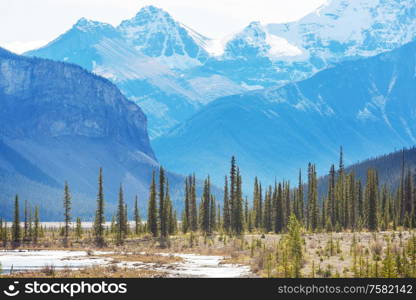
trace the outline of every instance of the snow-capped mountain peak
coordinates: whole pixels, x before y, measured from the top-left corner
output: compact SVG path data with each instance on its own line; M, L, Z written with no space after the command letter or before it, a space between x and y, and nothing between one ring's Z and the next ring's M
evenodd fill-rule
M115 29L109 24L91 20L88 19L83 17L84 18L80 18L74 25L73 28L79 30L79 31L88 32L96 31L98 29Z
M371 56L394 49L413 40L416 36L416 2L412 0L329 0L314 12L295 22L283 24L269 24L267 27L270 33L286 39L291 43L302 49L306 49L313 56L318 56L326 61L344 57Z
M187 28L175 20L164 10L151 6L146 6L139 11L132 19L123 21L117 28L127 40L138 50L150 57L155 57L170 58L180 56L182 61L185 56L196 61L193 63L205 61L209 55L204 49L206 38Z
M283 38L273 35L268 32L267 27L258 22L251 22L243 31L233 36L226 44L224 53L226 58L245 58L266 57L272 60L274 60L280 57L288 57L300 55L302 54L301 50L296 47Z
M133 18L126 20L122 21L119 27L121 28L142 26L146 25L150 23L157 23L161 29L162 26L169 27L176 23L169 13L159 8L152 6L146 6L141 9Z

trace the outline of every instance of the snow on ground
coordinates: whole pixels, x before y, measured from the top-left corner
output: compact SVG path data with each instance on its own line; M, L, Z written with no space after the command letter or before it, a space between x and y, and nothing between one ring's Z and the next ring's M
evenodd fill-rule
M47 266L53 266L57 269L67 268L76 269L98 265L109 265L113 262L111 258L97 258L97 255L111 253L95 251L93 256L89 256L87 252L83 251L54 251L44 250L38 251L4 250L0 252L0 261L2 265L4 274L8 274L13 266L13 272L39 270ZM165 272L174 277L226 278L232 278L247 277L251 275L250 267L241 265L221 264L221 261L225 258L222 256L208 256L193 254L163 253L158 255L170 256L171 255L182 258L184 262L175 263L164 265L157 265L153 263L129 262L118 262L117 267L138 268Z

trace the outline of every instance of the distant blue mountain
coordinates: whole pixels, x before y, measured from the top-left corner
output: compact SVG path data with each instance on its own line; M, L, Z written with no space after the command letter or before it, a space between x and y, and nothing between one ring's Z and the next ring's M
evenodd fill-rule
M389 152L404 146L410 146L416 144L416 108L415 104L416 90L416 42L412 42L393 51L369 58L345 62L323 71L308 79L278 88L273 88L221 98L207 105L186 122L178 126L168 134L151 142L160 161L170 169L180 173L196 172L198 176L210 174L216 184L220 184L228 170L229 160L232 155L236 155L241 167L242 174L247 178L257 176L269 182L283 178L294 180L299 168L305 168L308 162L316 162L321 175L338 157L339 148L342 144L349 163Z

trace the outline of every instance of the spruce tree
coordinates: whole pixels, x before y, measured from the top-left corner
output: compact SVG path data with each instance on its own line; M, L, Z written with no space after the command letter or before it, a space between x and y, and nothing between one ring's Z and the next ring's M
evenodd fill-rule
M213 233L215 232L217 226L216 221L216 203L215 198L212 194L211 196L210 207L210 232Z
M20 246L21 238L20 216L19 207L19 199L18 195L15 196L14 209L14 215L12 227L12 245L13 247L17 247Z
M65 181L64 192L64 199L63 203L64 209L64 237L63 241L64 247L68 247L69 232L70 228L71 216L71 196L68 183L66 182Z
M28 208L28 204L27 200L25 200L24 211L24 220L23 237L23 241L24 243L29 241L29 229Z
M79 240L82 238L83 231L82 228L81 218L79 217L77 217L76 222L76 226L75 233L78 241Z
M29 205L29 211L28 228L28 241L32 242L33 240L33 216L31 207Z
M196 193L196 180L195 175L194 173L190 181L190 227L193 232L196 232L198 229L198 216L197 212Z
M157 210L157 206L156 197L157 197L156 193L155 172L153 171L149 197L148 212L148 216L147 225L148 231L154 236L152 237L157 237L158 235L158 231Z
M159 213L160 235L162 239L162 240L166 238L168 234L168 216L166 215L165 200L165 187L166 181L165 176L165 172L163 167L160 167L159 174Z
M262 206L262 198L261 193L262 195L261 186L257 177L255 177L254 188L253 201L253 205L255 217L255 227L258 229L262 228L263 222L262 213L263 215Z
M125 219L126 215L125 210L124 195L122 186L121 185L119 189L118 200L118 206L116 218L116 241L117 245L122 245L124 242L126 231L126 227L125 229L126 224L126 220Z
M284 221L283 200L283 196L282 185L280 182L278 185L276 197L275 212L275 220L274 222L275 226L274 231L275 229L275 233L279 233L283 231Z
M201 229L204 233L209 235L212 234L210 224L210 217L211 200L210 183L210 179L209 177L204 181L204 185L203 194L201 200Z
M377 214L378 210L377 205L378 188L376 171L372 169L371 168L368 172L367 177L366 194L368 206L368 229L372 231L376 231L378 228L378 221Z
M336 215L335 194L335 167L336 166L332 165L330 170L328 186L328 214L330 218L331 224L333 226L335 226L336 222Z
M185 195L184 202L185 200L184 207L182 222L182 229L183 233L187 233L189 229L190 225L190 189L189 176L187 176L185 182Z
M288 227L288 232L289 244L290 254L293 265L293 278L301 278L301 272L303 256L303 243L301 233L301 227L296 217L292 214L289 218Z
M135 198L134 207L134 213L135 229L135 233L137 236L140 232L141 226L141 220L139 206L138 201L138 197L136 194Z
M94 231L95 241L96 245L100 247L104 246L105 243L104 238L104 226L105 222L104 209L104 202L103 179L103 172L101 167L99 170L98 182L97 205L96 213L95 217L94 226Z
M36 245L38 242L39 237L40 235L40 221L39 210L38 206L35 206L34 217L34 222L33 237L33 241Z
M315 165L309 164L308 173L308 210L309 224L309 228L313 231L317 230L318 224L318 215L319 213L317 199L317 181L316 174Z
M166 220L166 237L169 237L169 235L174 233L173 207L170 196L170 192L169 183L167 179L166 181L165 196L164 213L164 217Z
M231 212L229 200L228 187L228 178L229 177L225 176L224 190L223 207L223 227L225 232L230 233L231 231Z
M244 220L243 205L242 184L242 178L240 174L240 171L237 167L236 180L235 194L234 203L234 207L235 211L234 216L235 222L234 220L235 229L234 227L235 232L237 235L241 235L244 231Z
M236 160L234 156L233 156L231 160L230 177L230 197L231 223L231 228L233 232L235 232L237 227L236 223L237 207L237 202L236 198L237 198L236 192L237 180L237 173Z
M272 212L273 214L272 205L272 194L271 185L267 191L266 190L265 201L264 221L264 225L263 226L266 232L268 232L272 231Z
M303 223L305 222L304 217L304 194L302 176L302 172L303 171L299 170L298 183L297 195L299 206L298 204L299 215L299 219L301 223Z

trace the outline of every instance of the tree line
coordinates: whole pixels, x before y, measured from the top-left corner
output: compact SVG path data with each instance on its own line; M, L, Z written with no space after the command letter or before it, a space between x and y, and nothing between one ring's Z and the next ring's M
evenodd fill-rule
M289 220L293 216L300 225L312 232L320 231L367 230L371 231L395 229L399 226L410 228L416 228L416 176L405 165L403 159L400 183L398 188L379 183L378 174L375 169L368 169L365 182L358 180L354 173L345 171L342 147L338 166L332 165L329 171L327 192L318 194L318 180L315 164L309 163L305 183L300 170L296 186L292 186L289 181L276 182L272 185L264 186L256 176L254 180L252 201L243 195L241 173L234 156L231 160L229 173L224 179L223 199L219 202L213 194L209 175L204 181L201 196L197 196L197 181L194 174L186 177L184 185L184 205L179 226L176 210L173 206L170 194L169 182L163 167L153 172L149 191L147 221L142 223L139 211L138 197L135 198L134 213L134 232L137 236L142 233L149 233L155 238L159 238L162 246L169 244L169 236L181 231L185 234L191 232L200 232L207 236L220 232L238 236L246 232L269 233L281 233L289 231ZM30 209L25 201L23 229L20 223L19 199L16 195L14 206L14 214L11 232L11 242L15 247L26 241L37 241L39 237L39 208ZM97 205L93 228L94 241L98 247L106 245L106 230L104 213L105 205L103 170L100 168L98 178ZM116 235L116 244L122 245L131 230L129 223L123 188L119 188L117 210L111 222L110 231ZM67 247L71 228L71 193L67 181L64 186L63 209L64 225L62 229L63 243ZM5 221L0 219L0 237L4 244L8 239L8 229ZM78 238L82 234L81 220L77 217L75 230Z

